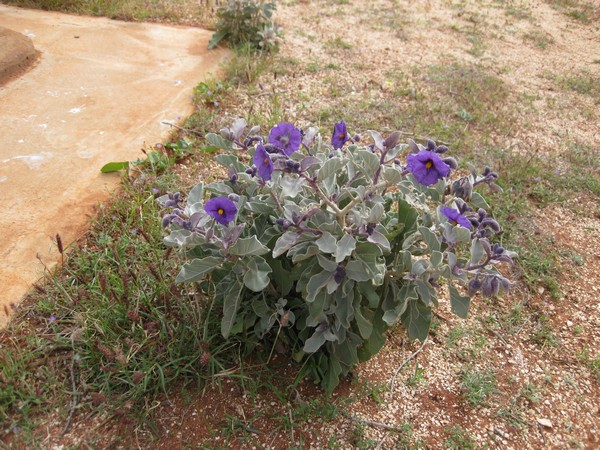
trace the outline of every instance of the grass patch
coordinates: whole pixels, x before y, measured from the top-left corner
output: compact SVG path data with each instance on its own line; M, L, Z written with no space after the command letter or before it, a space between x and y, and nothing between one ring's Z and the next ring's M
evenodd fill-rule
M134 21L147 21L170 22L193 25L201 25L205 27L212 27L215 19L216 8L220 2L216 0L204 0L199 3L195 2L179 2L156 0L151 1L129 0L8 0L3 3L26 8L33 8L82 15L101 16L119 20Z
M550 4L552 7L560 11L568 17L585 24L590 24L600 18L600 10L597 5L590 1L586 0L546 0L546 3Z
M525 33L522 38L527 42L531 42L533 44L537 47L544 50L549 46L555 43L555 42L551 35L541 31L536 30Z

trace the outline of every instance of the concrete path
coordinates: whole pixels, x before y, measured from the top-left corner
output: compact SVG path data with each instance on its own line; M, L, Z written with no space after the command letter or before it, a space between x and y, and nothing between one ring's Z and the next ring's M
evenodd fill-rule
M11 304L17 304L28 289L43 273L43 266L37 259L36 254L51 268L59 261L53 238L59 232L65 245L80 237L94 206L106 198L117 185L119 175L103 175L98 171L106 162L136 159L143 156L140 149L162 141L168 134L169 128L160 121L174 121L191 113L193 106L190 98L194 85L216 73L226 51L206 51L211 32L199 29L141 23L131 23L0 6L0 26L29 36L40 55L38 62L28 72L0 87L0 256L0 327L6 323L6 314Z

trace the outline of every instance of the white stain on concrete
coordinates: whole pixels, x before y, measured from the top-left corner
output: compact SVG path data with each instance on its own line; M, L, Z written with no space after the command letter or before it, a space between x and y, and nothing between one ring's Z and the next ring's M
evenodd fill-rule
M0 161L1 164L7 163L12 161L19 160L23 162L31 169L38 169L45 163L53 157L53 153L49 152L42 152L38 154L26 155L20 155Z
M91 149L81 149L76 152L76 153L79 158L86 160L92 159L96 154L96 151Z
M78 106L80 107L75 107L69 110L69 113L73 114L77 114L81 112L83 110L83 106Z
M0 183L6 182L8 179L8 177L3 175L1 176L0 177Z

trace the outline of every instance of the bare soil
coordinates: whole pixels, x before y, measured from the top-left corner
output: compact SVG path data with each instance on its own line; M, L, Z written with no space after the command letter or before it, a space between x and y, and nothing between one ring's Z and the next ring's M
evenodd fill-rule
M21 34L6 28L0 27L0 87L12 80L21 75L32 67L38 59L38 54L35 49L31 40L27 37Z
M421 345L417 342L407 343L403 329L392 330L382 352L357 368L329 399L307 381L302 383L283 400L276 395L293 382L296 368L282 361L273 362L274 377L265 385L243 390L237 380L224 379L220 387L208 387L202 395L189 385L154 403L154 425L135 429L127 420L104 420L102 415L75 418L71 431L63 438L57 438L64 423L64 414L48 421L45 447L120 448L413 448L417 443L426 448L474 448L531 449L598 448L600 444L599 374L588 362L598 360L600 344L600 203L598 197L583 194L570 205L552 204L534 211L519 224L555 248L561 264L557 293L541 287L532 293L519 281L511 295L495 300L475 299L467 321L452 316L448 302L440 304L437 324L420 353L410 360L394 380L394 392L390 388L395 372ZM344 1L300 0L280 3L277 18L286 32L279 57L318 68L313 71L294 71L261 81L264 92L281 93L285 118L302 122L302 111L325 107L320 94L332 86L331 79L357 99L375 95L372 85L383 91L398 83L387 76L388 68L426 70L429 64L473 63L483 66L509 86L507 106L517 117L512 131L495 137L505 151L541 155L557 163L569 157L568 139L588 143L596 160L600 146L598 86L578 91L563 87L571 77L600 81L600 36L597 6L587 10L591 21L578 20L567 11L542 0L456 2L448 0L411 1L407 0ZM494 374L482 401L469 401L467 374ZM263 97L239 98L239 111L259 106ZM329 414L332 406L345 414Z

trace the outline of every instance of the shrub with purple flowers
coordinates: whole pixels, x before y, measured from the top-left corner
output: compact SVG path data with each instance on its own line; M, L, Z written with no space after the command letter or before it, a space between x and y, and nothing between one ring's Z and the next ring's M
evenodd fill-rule
M501 228L489 213L485 198L474 190L484 184L498 192L497 174L490 169L459 176L457 160L445 155L449 149L430 140L423 146L409 139L408 144L399 143L401 134L395 131L386 137L370 130L370 141L363 145L359 136L350 137L345 122L336 123L330 142L325 142L315 127L301 130L288 123L278 123L264 140L257 127L249 128L242 118L229 127L205 137L211 146L230 152L215 157L229 172L228 180L194 186L184 203L179 194L169 194L158 199L171 211L163 217L163 225L171 230L164 243L182 249L186 260L175 281L182 283L197 283L197 288L211 295L220 317L222 337L243 336L253 349L260 345L286 352L330 392L358 362L368 359L383 346L387 328L401 322L410 338L426 339L441 286L447 285L451 310L460 317L467 317L472 295L494 296L509 289L510 283L498 269L500 262L511 262L514 255L493 241ZM238 157L246 151L251 158Z

